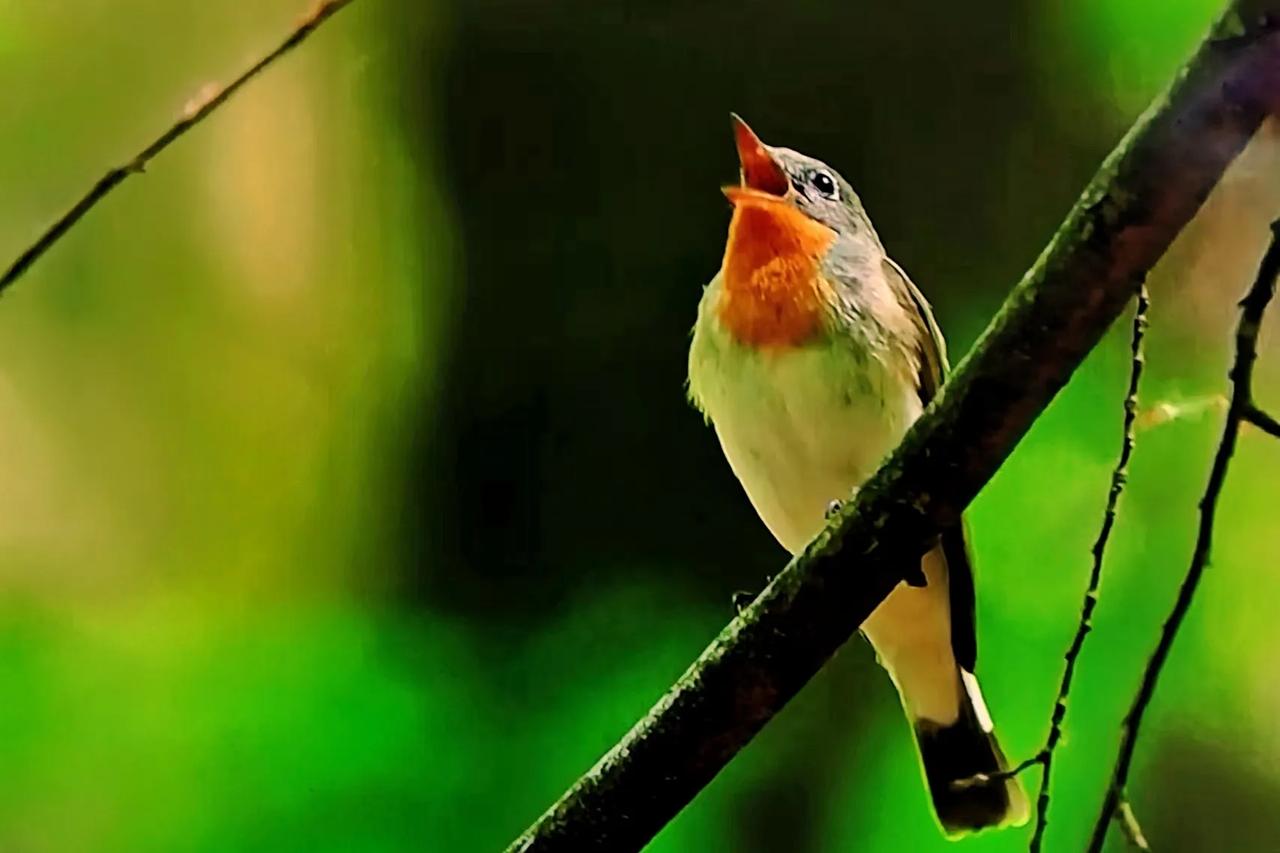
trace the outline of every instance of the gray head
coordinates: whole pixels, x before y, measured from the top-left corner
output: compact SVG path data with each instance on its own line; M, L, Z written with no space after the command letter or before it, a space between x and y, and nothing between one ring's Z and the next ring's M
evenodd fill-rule
M741 166L741 179L744 186L787 199L809 217L829 227L842 236L868 236L878 244L879 240L858 197L848 182L833 169L821 161L790 149L765 145L738 115L730 113Z

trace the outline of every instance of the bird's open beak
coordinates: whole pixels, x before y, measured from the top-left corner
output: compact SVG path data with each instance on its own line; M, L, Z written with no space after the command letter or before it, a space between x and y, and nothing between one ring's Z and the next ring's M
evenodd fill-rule
M737 149L741 166L741 177L742 187L781 198L785 196L789 189L789 181L786 174L765 145L744 121L738 115L731 113L731 117Z

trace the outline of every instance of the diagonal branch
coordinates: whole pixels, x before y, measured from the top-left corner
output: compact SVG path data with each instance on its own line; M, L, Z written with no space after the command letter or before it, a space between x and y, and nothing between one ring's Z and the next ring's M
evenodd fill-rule
M1016 288L977 345L892 456L800 557L793 560L749 607L733 620L635 727L510 846L511 851L586 850L630 851L643 847L783 707L891 591L944 527L958 523L962 512L1131 299L1134 282L1144 279L1275 105L1280 86L1280 0L1237 0L1171 87L1107 159L1043 254Z
M1236 334L1236 357L1229 375L1232 386L1232 396L1223 431L1200 507L1200 522L1191 562L1173 607L1163 626L1157 645L1147 666L1130 710L1124 719L1120 746L1111 781L1088 848L1091 853L1101 852L1109 826L1119 811L1127 809L1126 785L1142 722L1177 634L1190 607L1209 559L1218 499L1224 484L1241 425L1255 410L1252 399L1252 375L1257 353L1256 348L1262 317L1275 292L1277 276L1280 272L1280 219L1272 225L1273 237L1260 265L1256 280L1241 304L1242 311Z
M242 87L306 39L326 20L354 0L319 0L279 45L244 71L225 87L202 92L184 111L179 119L123 165L110 169L76 202L12 263L0 278L0 294L14 283L86 214L129 176L143 172L151 160L223 104Z

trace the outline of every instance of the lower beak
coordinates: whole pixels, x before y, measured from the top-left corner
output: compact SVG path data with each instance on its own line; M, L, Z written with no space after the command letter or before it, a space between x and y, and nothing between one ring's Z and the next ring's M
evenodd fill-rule
M730 113L741 167L741 180L744 187L779 197L785 196L789 188L789 181L786 174L776 160L770 150L738 115Z

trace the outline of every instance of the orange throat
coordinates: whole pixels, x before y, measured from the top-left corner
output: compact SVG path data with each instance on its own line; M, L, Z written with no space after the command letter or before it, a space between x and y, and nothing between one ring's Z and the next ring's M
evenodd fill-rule
M723 290L715 307L719 321L740 344L759 347L783 347L800 345L815 336L831 303L831 288L820 272L820 260L837 237L834 231L803 214L792 203L776 196L734 186L725 191L735 206L723 263Z

